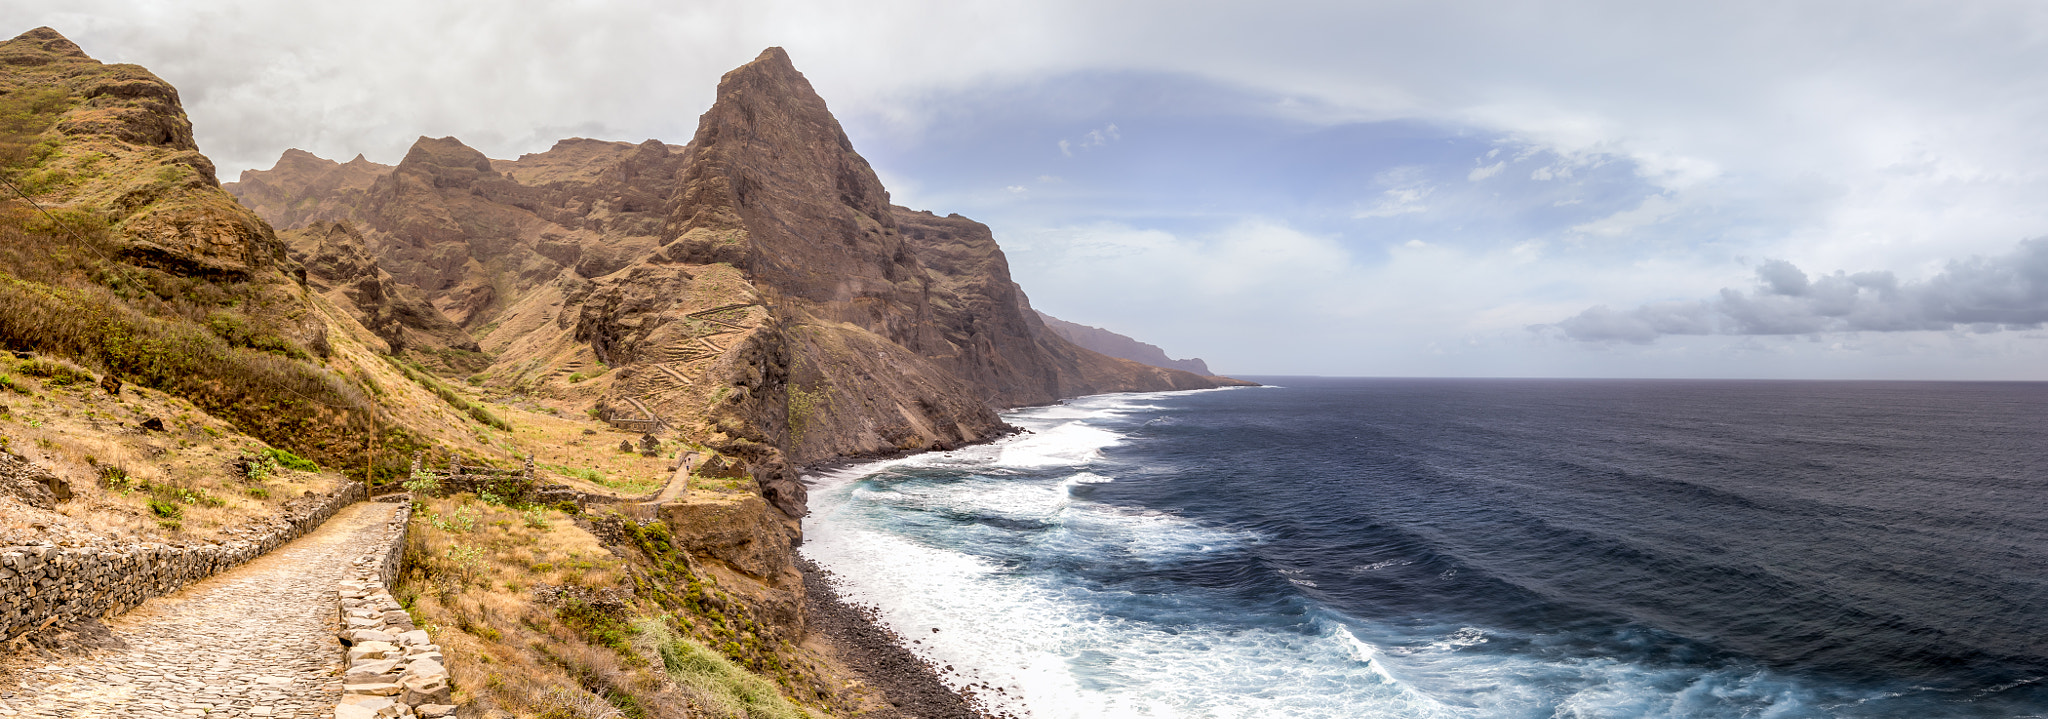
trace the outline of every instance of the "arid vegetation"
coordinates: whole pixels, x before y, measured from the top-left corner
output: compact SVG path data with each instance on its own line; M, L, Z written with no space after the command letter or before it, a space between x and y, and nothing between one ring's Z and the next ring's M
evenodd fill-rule
M521 716L598 719L615 716L803 717L834 714L841 704L825 666L808 652L781 639L673 545L662 522L637 522L606 511L584 517L551 508L510 506L465 494L419 501L397 597L449 652L459 699L484 711L498 710ZM802 697L813 711L792 704L785 696ZM606 542L623 545L623 554L607 550Z

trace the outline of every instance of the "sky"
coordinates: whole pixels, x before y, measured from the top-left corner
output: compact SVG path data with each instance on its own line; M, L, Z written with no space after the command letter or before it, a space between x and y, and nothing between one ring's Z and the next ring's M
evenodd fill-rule
M2048 164L2048 6L2037 2L1260 2L698 2L358 0L350 3L0 0L17 33L48 24L103 61L140 63L179 87L200 145L230 181L242 170L268 168L285 148L394 163L417 136L454 136L496 158L543 150L565 136L686 142L724 72L779 44L816 87L900 204L990 224L1034 306L1063 319L1120 331L1230 374L2048 380Z

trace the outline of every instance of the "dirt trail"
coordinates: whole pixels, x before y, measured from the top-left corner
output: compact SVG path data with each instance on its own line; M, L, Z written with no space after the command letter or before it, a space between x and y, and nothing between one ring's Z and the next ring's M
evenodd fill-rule
M345 508L314 531L248 563L146 604L107 623L113 635L128 646L21 671L19 687L0 686L0 717L141 717L160 719L239 717L286 718L331 717L341 694L339 645L336 639L336 587L353 560L372 550L401 505L366 501Z

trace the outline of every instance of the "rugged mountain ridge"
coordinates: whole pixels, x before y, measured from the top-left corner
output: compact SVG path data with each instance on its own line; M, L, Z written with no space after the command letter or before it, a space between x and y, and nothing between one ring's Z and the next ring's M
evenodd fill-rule
M717 99L686 146L573 139L516 160L490 160L452 138L421 138L398 165L383 173L361 159L342 165L290 150L273 170L248 172L227 187L258 212L280 224L329 220L353 222L390 276L417 287L455 323L482 335L482 348L497 355L485 381L563 400L590 401L607 417L661 420L745 461L770 501L794 518L803 512L803 491L793 468L809 463L982 441L1007 431L995 410L1093 393L1215 387L1220 380L1107 356L1079 346L1047 327L1009 276L1007 262L987 227L957 215L942 217L897 206L786 52L772 48L721 78ZM610 367L604 384L572 387L557 378Z
M1129 360L1156 367L1186 371L1205 376L1213 374L1201 358L1174 360L1159 347L1106 329L1064 321L1041 312L1035 312L1045 325L1076 345L1110 356Z
M398 282L370 256L359 233L349 224L338 222L318 222L280 234L293 256L302 263L309 286L335 302L384 342L386 354L400 354L415 347L438 347L477 352L477 343L432 305L415 286Z
M439 625L459 702L486 713L556 716L788 715L788 700L832 716L973 716L929 671L877 675L843 659L860 648L811 631L814 601L791 553L805 499L793 467L826 459L951 446L1007 432L993 409L1092 392L1208 386L1217 381L1101 356L1064 341L1035 317L985 225L896 207L814 92L778 49L729 74L690 146L572 139L515 160L492 160L452 138L421 138L399 164L337 163L295 151L222 191L170 86L137 66L103 65L47 27L0 45L0 171L23 197L0 199L0 346L18 355L0 364L37 380L0 379L0 388L37 396L0 437L60 453L80 496L136 495L143 523L222 493L265 500L263 457L324 463L331 479L411 491L428 518L413 524L400 593L418 618ZM450 472L423 470L415 451L428 449ZM512 474L461 474L477 465L522 466ZM695 683L675 681L681 670L713 671Z
M0 90L28 106L9 120L11 134L27 137L40 134L49 119L56 136L0 149L8 163L25 162L35 169L20 178L26 192L55 205L89 212L91 218L114 228L121 241L119 251L127 261L183 275L200 275L246 281L286 264L285 251L269 226L218 189L213 163L197 150L176 89L147 70L133 65L99 63L52 29L38 28L0 45L0 65L11 70L0 81Z

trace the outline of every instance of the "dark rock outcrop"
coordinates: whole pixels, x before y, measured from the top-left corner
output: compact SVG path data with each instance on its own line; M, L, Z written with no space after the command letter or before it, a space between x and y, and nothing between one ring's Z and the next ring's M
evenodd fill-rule
M30 506L51 510L57 502L71 500L72 492L68 482L41 466L5 451L0 451L0 495L12 497Z
M432 305L416 287L398 282L380 267L364 247L363 237L348 224L339 222L318 222L281 235L294 257L305 268L309 286L333 299L386 344L394 355L410 349L427 350L457 349L472 352L478 351L477 343Z

